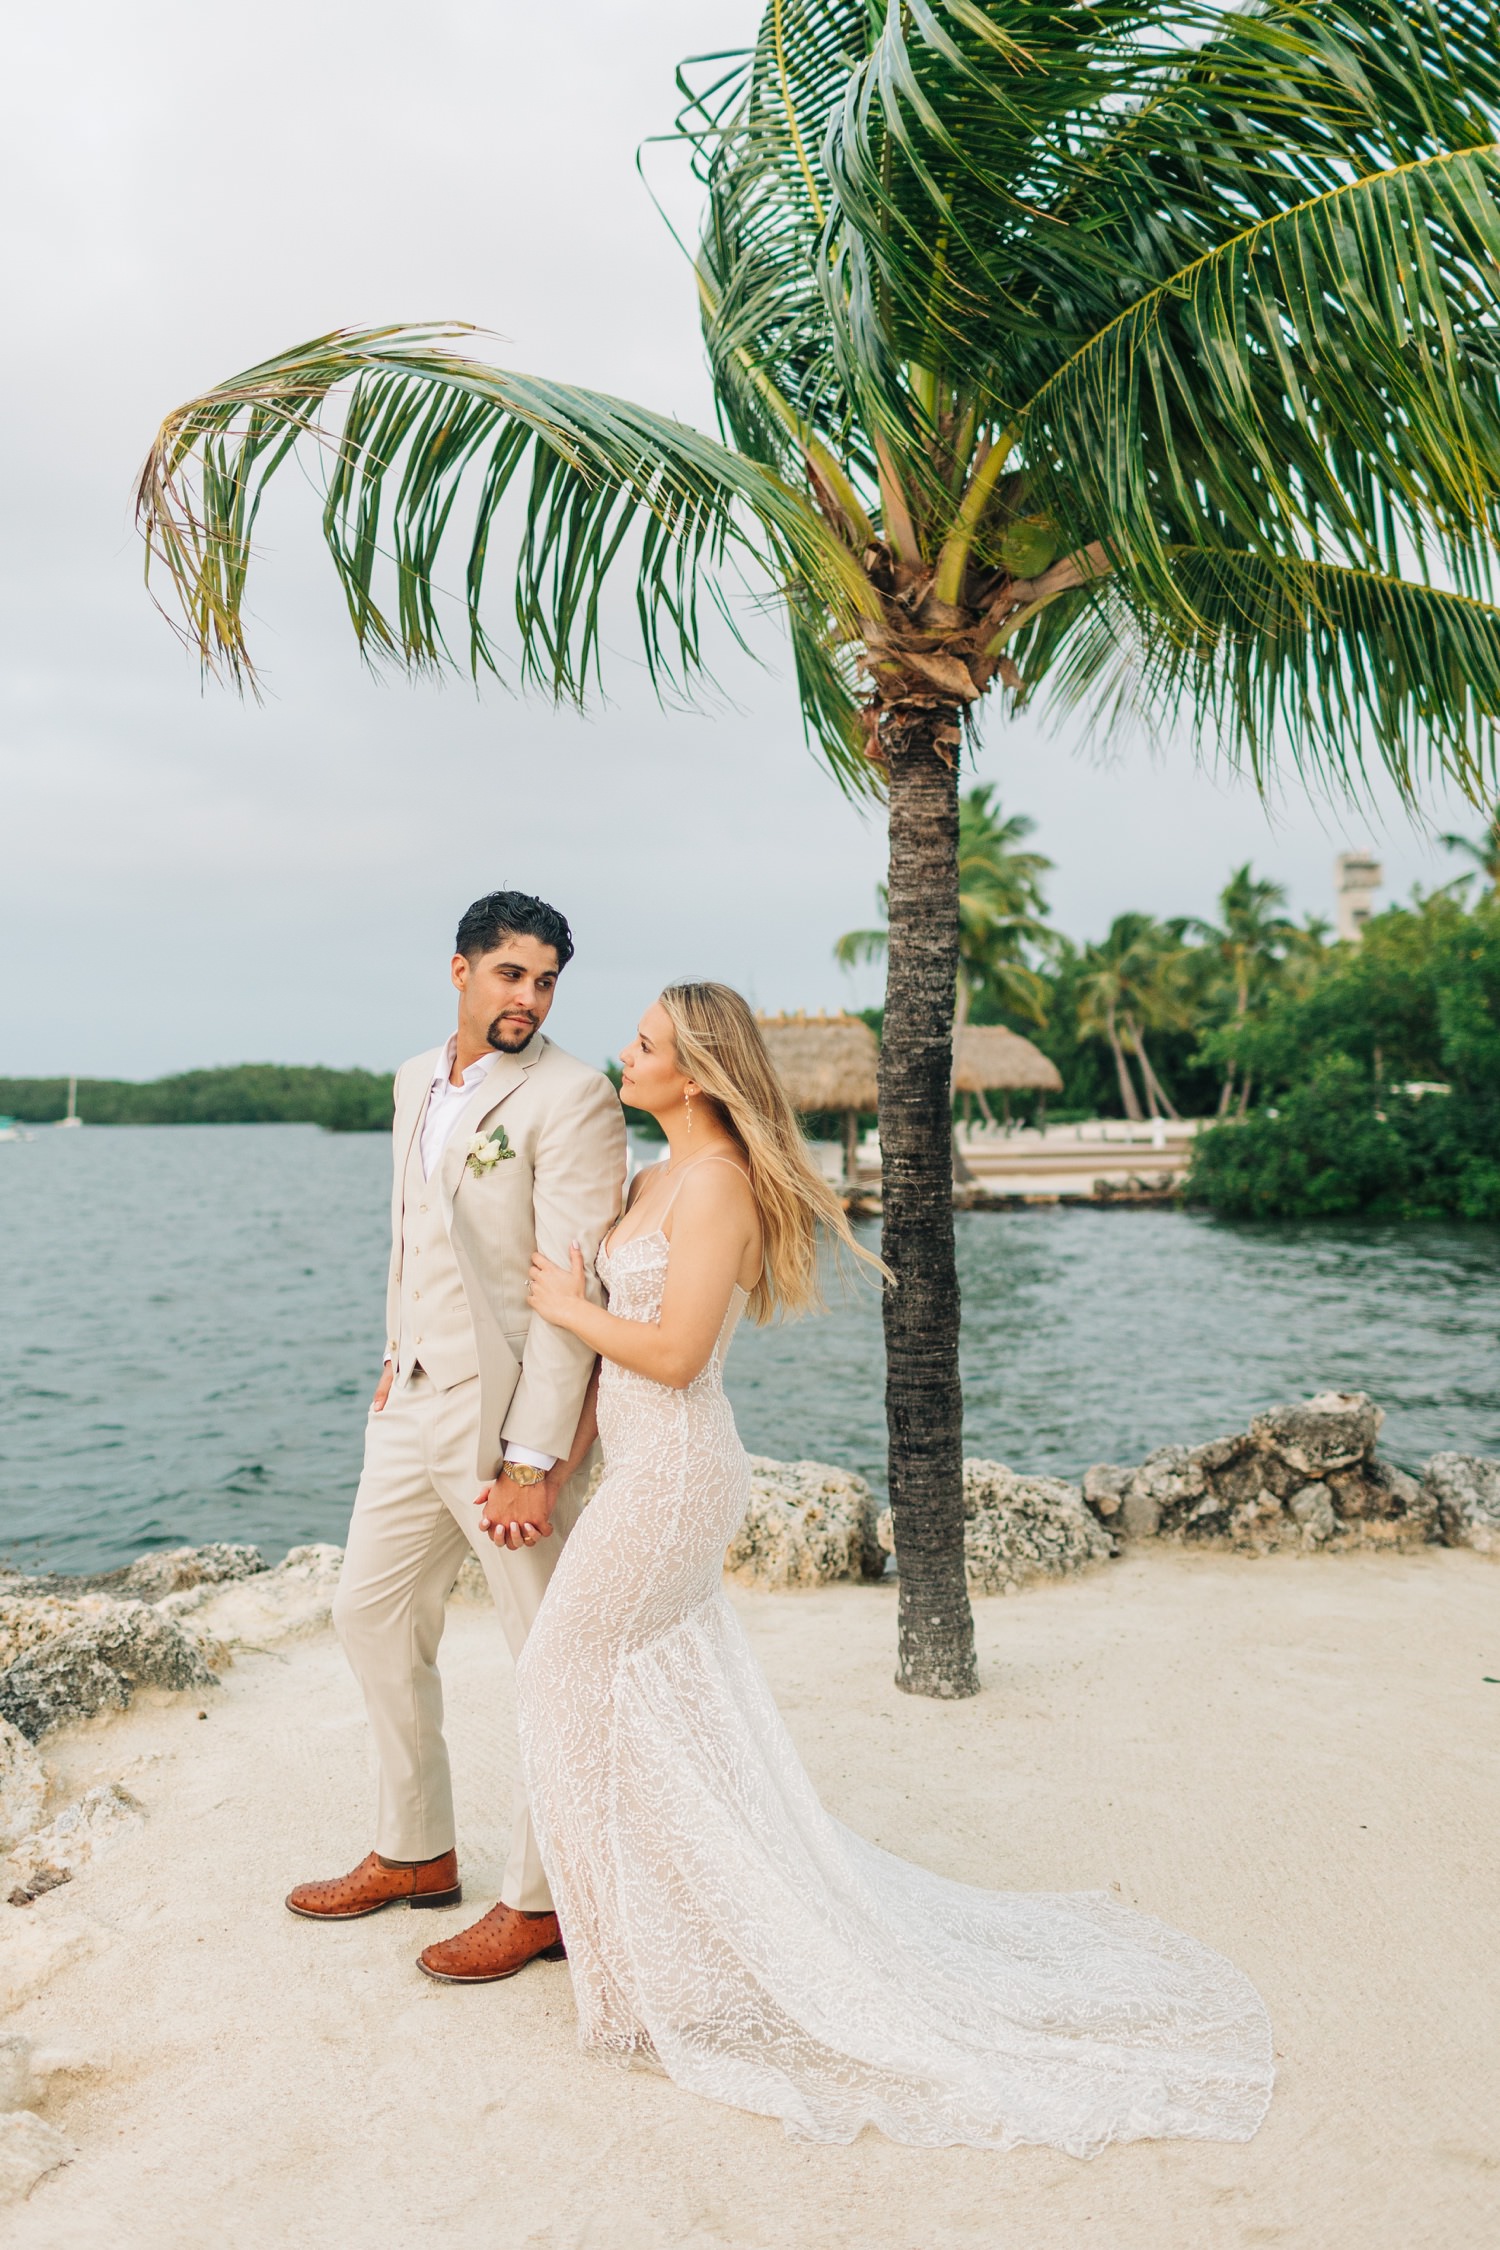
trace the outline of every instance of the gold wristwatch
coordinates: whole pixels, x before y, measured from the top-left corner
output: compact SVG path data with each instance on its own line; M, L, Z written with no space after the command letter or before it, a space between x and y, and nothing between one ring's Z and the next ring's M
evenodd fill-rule
M536 1465L507 1459L502 1466L502 1474L519 1487L528 1488L543 1482L547 1472Z

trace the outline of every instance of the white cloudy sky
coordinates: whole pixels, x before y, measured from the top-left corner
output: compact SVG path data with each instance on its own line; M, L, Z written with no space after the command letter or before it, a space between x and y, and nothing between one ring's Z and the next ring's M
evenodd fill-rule
M146 601L130 518L131 481L155 423L179 398L280 348L338 325L455 315L499 331L506 363L608 387L700 421L709 411L688 272L633 169L637 143L670 124L676 60L750 36L753 0L577 0L568 8L270 0L249 11L180 0L61 0L11 18L2 105L4 549L0 631L0 1071L138 1075L247 1058L387 1065L447 1030L446 962L457 912L478 892L509 882L552 896L571 916L581 947L552 1021L563 1042L596 1059L616 1050L646 999L670 975L719 974L774 1008L875 999L876 975L850 980L829 959L836 934L868 919L883 857L879 822L850 809L805 749L776 638L761 628L767 668L729 661L716 712L662 714L651 700L621 615L608 704L583 720L504 695L373 683L362 671L298 491L267 505L255 643L270 693L259 710L209 687ZM1419 826L1289 798L1271 818L1246 787L1133 741L1085 754L1071 734L993 713L979 765L1054 858L1053 916L1077 936L1099 934L1117 911L1206 912L1231 865L1248 857L1287 883L1295 909L1331 912L1331 858L1345 843L1377 843L1394 892L1444 879L1453 864ZM673 158L654 169L675 212L692 209ZM1434 803L1431 828L1474 823Z

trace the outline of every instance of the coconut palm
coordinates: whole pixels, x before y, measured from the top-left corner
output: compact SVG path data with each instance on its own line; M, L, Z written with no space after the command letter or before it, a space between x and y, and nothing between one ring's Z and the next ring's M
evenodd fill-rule
M1085 947L1076 986L1078 1035L1105 1040L1112 1054L1124 1113L1131 1121L1178 1114L1152 1066L1145 1039L1147 1030L1187 1028L1192 1019L1187 957L1182 945L1182 924L1162 925L1146 914L1128 913L1116 918L1103 942ZM1126 1056L1136 1057L1145 1097L1144 1110Z
M1233 873L1219 896L1220 924L1194 918L1186 925L1203 942L1217 969L1221 991L1228 999L1234 1021L1243 1021L1291 952L1310 938L1279 911L1286 903L1285 887L1268 878L1255 879L1248 861ZM1227 1115L1233 1096L1237 1065L1231 1059L1221 1088L1219 1115ZM1240 1112L1249 1105L1249 1077L1241 1089Z
M483 363L456 332L398 327L334 334L277 354L177 409L154 444L141 489L142 522L206 661L245 683L244 592L266 486L295 454L325 465L324 532L361 646L373 660L499 666L483 595L496 548L511 548L520 676L580 698L598 673L605 583L632 583L647 659L659 681L690 679L705 661L701 606L759 573L783 607L805 721L844 786L884 798L890 831L889 944L881 1082L885 1254L900 1281L885 1297L891 1493L900 1572L900 1684L958 1695L978 1685L964 1572L957 1294L948 1155L951 1022L958 971L958 766L982 698L1037 688L1189 718L1261 778L1282 755L1336 777L1376 761L1410 794L1421 761L1475 791L1489 768L1481 734L1500 709L1500 614L1487 598L1500 524L1500 39L1479 0L1279 0L1239 13L1197 0L771 0L752 50L686 74L683 125L707 201L694 272L722 430L712 437L635 403ZM439 567L448 539L457 543L462 589L449 605Z
M1487 826L1478 840L1455 834L1445 834L1441 840L1448 849L1468 856L1493 891L1500 892L1500 803L1491 812ZM1458 880L1474 880L1472 875Z

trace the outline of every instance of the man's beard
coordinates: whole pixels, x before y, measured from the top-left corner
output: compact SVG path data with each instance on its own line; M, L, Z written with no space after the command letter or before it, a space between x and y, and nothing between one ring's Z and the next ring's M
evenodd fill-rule
M486 1039L490 1048L502 1053L516 1053L526 1046L538 1027L534 1018L522 1025L497 1016L488 1027Z

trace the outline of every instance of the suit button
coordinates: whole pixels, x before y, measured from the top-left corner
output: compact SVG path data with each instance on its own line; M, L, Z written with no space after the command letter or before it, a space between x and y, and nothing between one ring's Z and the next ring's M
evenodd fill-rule
M414 1302L421 1300L420 1299L420 1292L413 1289L412 1296Z
M424 1203L419 1205L419 1212L425 1214L429 1207Z

